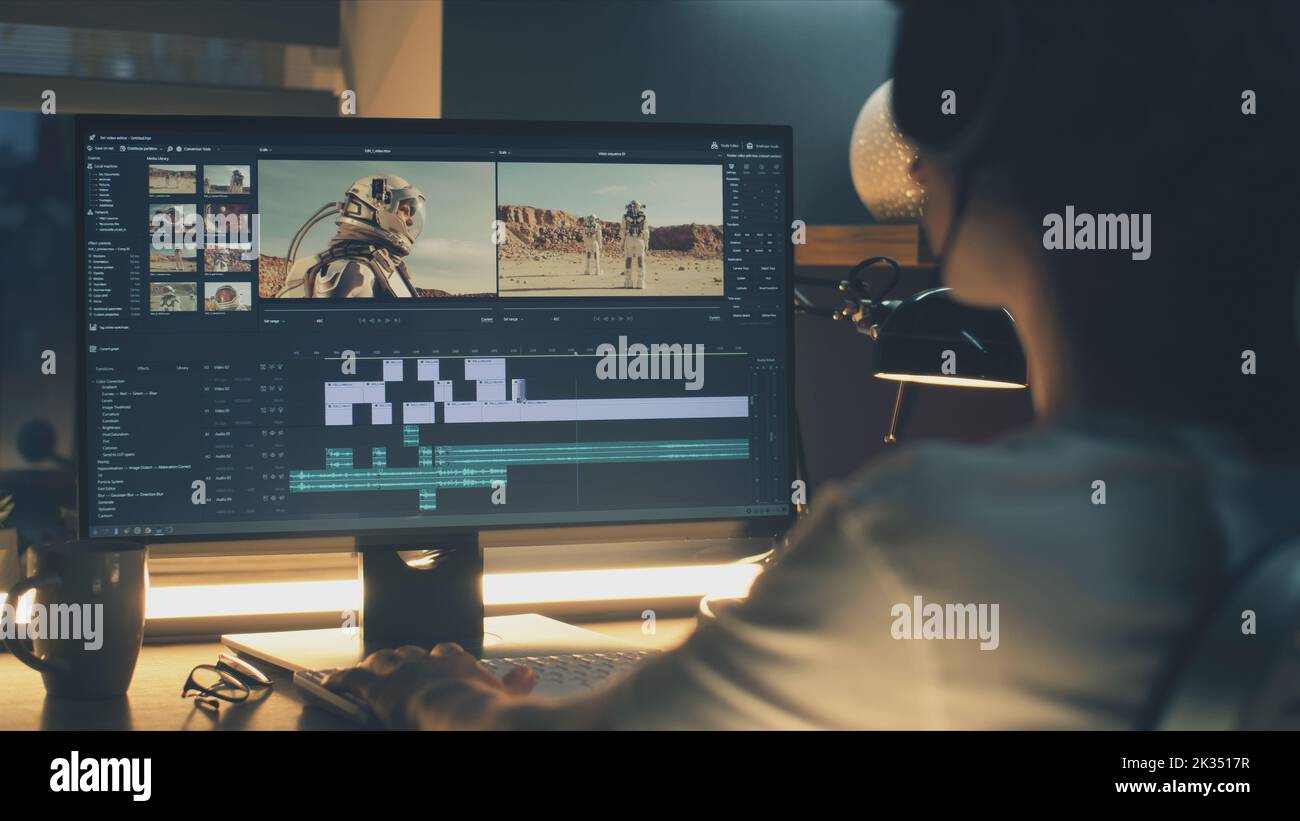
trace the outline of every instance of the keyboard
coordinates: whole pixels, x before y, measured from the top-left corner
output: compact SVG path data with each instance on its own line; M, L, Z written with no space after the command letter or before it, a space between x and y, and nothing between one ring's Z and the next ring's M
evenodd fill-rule
M544 696L559 697L583 694L611 683L626 674L643 661L659 653L655 650L632 650L591 653L585 653L492 659L486 659L479 663L502 677L514 666L528 667L538 674L533 693Z
M515 666L527 667L537 672L537 679L533 693L543 696L560 697L580 695L610 684L629 672L645 660L659 653L655 650L619 651L489 659L480 662L486 669L502 677ZM349 693L338 693L324 687L323 682L333 670L301 670L294 673L294 682L310 701L332 712L360 724L373 726L375 722L369 710L361 699Z
M324 687L324 681L335 670L325 669L323 670L299 670L294 672L293 679L299 690L303 692L309 702L363 726L378 726L378 723L364 701L353 693L337 692Z

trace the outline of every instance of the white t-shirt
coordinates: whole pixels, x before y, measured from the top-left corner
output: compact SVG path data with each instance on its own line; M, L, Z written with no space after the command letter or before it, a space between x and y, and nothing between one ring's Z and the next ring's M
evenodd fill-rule
M610 707L613 726L626 729L863 728L1133 728L1179 645L1216 590L1254 547L1263 525L1254 512L1223 513L1244 496L1292 518L1295 474L1264 482L1287 492L1232 492L1264 474L1237 457L1227 441L1201 431L1094 413L1040 428L988 445L929 443L902 448L812 499L812 514L795 529L785 556L756 582L749 598L698 630L681 649L654 660L616 689ZM903 639L901 604L920 612L944 638ZM946 606L968 604L965 635ZM984 639L977 635L978 605L984 605ZM930 603L943 608L936 621Z

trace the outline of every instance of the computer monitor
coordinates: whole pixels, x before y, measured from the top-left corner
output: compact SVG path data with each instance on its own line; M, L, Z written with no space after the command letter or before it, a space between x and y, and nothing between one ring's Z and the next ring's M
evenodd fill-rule
M379 542L496 529L729 521L775 534L790 523L792 482L791 133L788 127L429 120L79 116L78 120L79 513L82 537L171 543L340 534Z

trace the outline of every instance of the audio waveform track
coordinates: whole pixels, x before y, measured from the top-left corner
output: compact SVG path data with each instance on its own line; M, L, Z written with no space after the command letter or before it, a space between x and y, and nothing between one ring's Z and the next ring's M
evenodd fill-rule
M436 511L438 490L444 488L489 488L496 482L505 482L510 466L736 460L749 459L749 442L743 439L719 439L715 440L682 440L655 442L603 442L419 447L419 465L415 467L388 467L386 449L373 448L370 468L355 467L352 449L332 448L326 450L325 469L290 471L290 494L413 490L417 492L419 511Z

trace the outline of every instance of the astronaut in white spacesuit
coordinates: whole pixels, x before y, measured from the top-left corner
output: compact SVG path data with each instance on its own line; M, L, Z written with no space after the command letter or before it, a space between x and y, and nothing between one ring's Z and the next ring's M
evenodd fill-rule
M420 190L397 175L381 174L363 177L350 185L343 202L324 205L300 227L291 241L288 253L291 267L284 287L276 297L340 298L413 297L418 295L405 261L424 225L425 202ZM336 213L338 230L326 249L315 255L296 260L297 248L312 226Z
M170 262L174 271L185 271L182 254L182 249L190 238L187 233L195 228L194 216L187 218L178 207L172 206L155 212L151 219L152 247L163 256L169 256L165 252L170 252Z
M159 302L159 310L166 311L175 311L180 303L174 287L169 284L162 287Z
M649 243L650 231L643 204L634 200L628 204L621 223L620 235L625 261L625 288L645 289L645 262ZM635 274L633 267L634 258L636 263Z
M582 219L580 226L583 238L586 261L585 275L591 275L593 260L595 265L595 274L599 276L603 275L601 260L603 237L601 221L593 214Z

